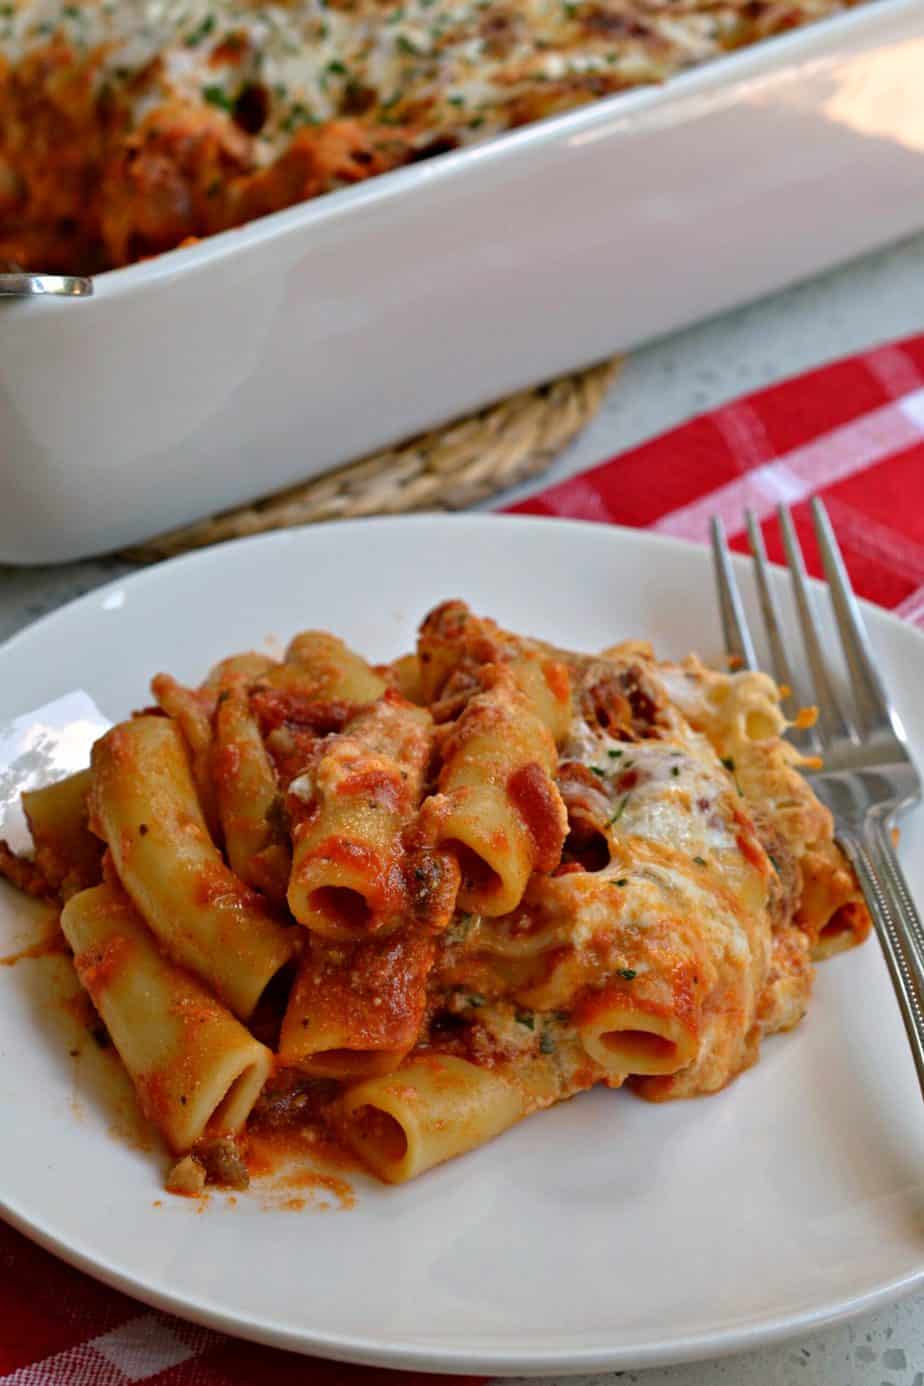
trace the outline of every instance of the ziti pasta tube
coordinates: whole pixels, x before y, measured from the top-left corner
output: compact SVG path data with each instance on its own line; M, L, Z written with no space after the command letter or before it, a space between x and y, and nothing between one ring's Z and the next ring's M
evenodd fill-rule
M76 972L104 1023L135 1086L143 1114L159 1128L174 1153L186 1152L201 1136L235 1132L243 1126L271 1070L272 1056L198 981L164 957L126 894L106 883L73 896L62 911L62 928L73 950Z
M159 673L151 680L151 689L159 707L175 722L185 742L192 776L202 813L213 841L220 842L220 824L212 774L212 695L183 686L171 674Z
M558 865L567 829L567 815L554 779L558 763L555 742L531 698L523 692L509 666L493 665L478 671L482 691L472 696L445 741L437 794L427 800L421 814L421 829L436 843L457 853L461 872L459 903L462 909L493 916L505 914L517 906L533 871L549 872Z
M417 927L383 937L379 935L352 946L333 945L314 937L304 955L284 1016L278 1051L281 1063L315 1076L348 1079L392 1071L416 1043L426 1007L428 978L436 949L433 938Z
M293 826L293 861L288 893L289 906L297 921L331 941L351 942L376 931L396 929L410 912L409 884L406 878L402 832L416 815L432 744L432 720L428 711L410 704L396 692L391 691L355 715L344 732L322 743L316 764L290 783L287 802Z
M287 673L294 672L311 687L312 695L319 700L338 700L362 704L374 701L385 691L385 680L373 671L364 659L353 651L340 639L324 631L306 631L294 636L286 651L284 665L269 681L286 683Z
M268 982L290 958L294 945L289 931L274 920L265 902L232 873L211 841L202 816L181 735L170 719L158 716L142 716L114 727L94 745L92 756L91 825L108 844L118 875L143 917L169 954L212 986L219 997L240 1017L247 1019Z
M292 856L279 821L281 802L276 774L250 707L246 687L232 685L219 694L214 721L213 774L227 857L235 874L248 885L264 891L274 902L282 903L285 899Z
M88 768L44 787L22 793L22 803L35 847L36 863L49 885L64 898L100 881L103 845L89 829L87 803L91 776Z
M371 1078L349 1088L342 1101L340 1127L344 1139L381 1180L391 1183L404 1183L436 1165L488 1142L527 1114L531 1107L524 1091L517 1083L453 1055L414 1056L389 1076Z

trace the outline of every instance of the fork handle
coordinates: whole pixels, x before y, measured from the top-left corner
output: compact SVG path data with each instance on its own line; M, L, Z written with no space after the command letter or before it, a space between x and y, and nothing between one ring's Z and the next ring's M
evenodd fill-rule
M893 847L887 821L871 817L858 829L848 829L839 824L837 838L855 868L885 959L898 1002L910 1046L921 1091L924 1097L924 932Z
M894 903L900 917L901 923L924 968L924 925L917 910L893 844L892 831L892 818L876 814L870 817L868 826L887 884L893 895Z

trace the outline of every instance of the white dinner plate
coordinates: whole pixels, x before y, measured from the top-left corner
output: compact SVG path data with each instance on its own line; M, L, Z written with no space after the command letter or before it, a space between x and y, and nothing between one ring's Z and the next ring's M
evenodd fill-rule
M395 1189L353 1175L354 1208L316 1197L298 1213L270 1193L213 1197L206 1208L162 1194L164 1155L132 1145L98 1089L93 1057L69 1058L61 1013L38 1003L40 972L68 968L64 959L26 961L0 970L0 1189L9 1221L74 1264L153 1305L258 1341L359 1362L450 1371L562 1373L667 1364L748 1348L871 1308L924 1282L924 1122L914 1072L877 943L822 965L807 1020L793 1033L766 1042L760 1063L718 1096L653 1107L624 1092L595 1091L524 1122L491 1145ZM719 647L709 560L704 549L615 528L521 518L467 517L381 520L307 529L231 544L160 566L92 593L20 634L0 651L0 721L81 688L113 719L145 703L149 674L164 669L194 681L221 655L314 626L330 627L377 661L410 647L417 622L434 602L456 594L514 629L590 650L630 635L650 637L665 655ZM867 607L872 636L914 744L924 750L924 638L889 615ZM35 913L5 887L0 895L0 954L25 938ZM913 887L924 898L924 820L916 813L905 824L901 853Z

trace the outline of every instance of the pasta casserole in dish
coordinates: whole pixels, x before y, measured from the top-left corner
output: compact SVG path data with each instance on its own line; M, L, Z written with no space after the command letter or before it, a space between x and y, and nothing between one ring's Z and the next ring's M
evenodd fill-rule
M89 273L121 266L373 176L630 88L663 81L682 69L852 7L854 0L287 0L74 0L8 0L0 6L0 260L27 268Z

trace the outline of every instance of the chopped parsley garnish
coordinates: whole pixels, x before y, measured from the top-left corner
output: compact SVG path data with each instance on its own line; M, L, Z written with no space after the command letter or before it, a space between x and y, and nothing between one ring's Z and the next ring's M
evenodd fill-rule
M563 9L565 16L570 19L572 19L577 15L578 6L575 0L564 0Z
M733 757L723 757L721 762L726 769L732 774L739 797L745 797L739 781L735 774L736 766Z
M211 14L207 14L196 28L186 35L184 40L185 46L191 48L195 47L212 32L215 26L215 17Z
M486 1004L486 998L482 995L478 993L467 993L464 998L467 1004L475 1008L481 1007Z
M396 46L401 52L413 56L418 56L418 49L406 35L400 33L396 40Z
M82 20L83 16L78 6L71 4L65 4L62 8L62 14L66 17L78 21Z
M692 860L698 865L702 867L707 867L707 862L703 857L699 855L695 855Z
M535 1015L531 1012L516 1012L515 1017L517 1023L532 1031L535 1029Z
M329 61L326 67L325 72L335 75L346 75L347 69L343 62L337 59Z
M226 111L232 111L234 103L223 87L217 84L212 84L202 87L202 97L210 104Z
M780 873L781 865L779 860L772 852L768 852L768 856L771 863L778 875Z
M680 773L680 770L678 766L675 765L671 767L671 775L674 777L678 777Z
M539 1046L540 1052L547 1055L555 1052L555 1041L551 1034L545 1029L540 1037Z
M626 886L628 882L628 878L623 877L616 879L614 883L616 886L621 888Z
M604 777L606 772L604 768L597 766L589 766L591 772L599 777Z
M621 818L631 794L626 792L622 797L616 810L610 819L608 825L614 824Z
M468 122L468 128L473 129L479 128L484 124L485 118L483 115L478 115Z
M623 749L609 749L607 753L609 757L613 759L621 757L623 754Z
M453 945L463 943L474 927L477 921L475 916L469 913L458 913L451 922L447 930L446 936L447 942Z
M622 968L618 970L618 975L626 981L633 981L637 976L637 971L630 968Z
M403 6L400 6L388 16L386 22L389 24L399 23L404 17L405 11Z
M306 106L301 103L295 103L282 124L282 128L285 132L290 133L299 126L307 124L318 124L317 119Z

